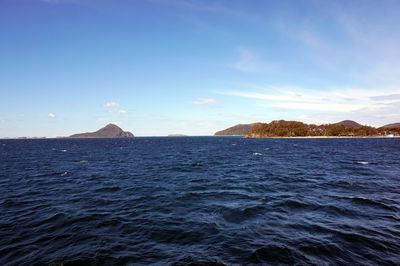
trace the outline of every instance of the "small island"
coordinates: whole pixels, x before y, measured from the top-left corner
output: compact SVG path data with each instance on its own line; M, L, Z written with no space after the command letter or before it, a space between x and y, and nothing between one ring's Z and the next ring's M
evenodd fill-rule
M309 124L297 121L276 120L269 123L257 123L244 125L240 125L215 133L216 136L244 136L250 138L263 138L286 137L389 137L400 136L400 123L386 125L378 128L360 124L351 120L346 120L332 124L325 124L321 125ZM237 130L238 128L242 129L239 133Z
M187 135L183 134L169 134L168 137L187 137Z
M132 133L127 131L123 131L121 128L114 124L109 124L104 127L94 132L82 133L71 135L70 138L130 138L135 136Z

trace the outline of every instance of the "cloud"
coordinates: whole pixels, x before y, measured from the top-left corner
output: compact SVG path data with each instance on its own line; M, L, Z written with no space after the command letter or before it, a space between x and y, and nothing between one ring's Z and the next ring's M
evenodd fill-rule
M302 121L313 123L330 123L343 120L348 119L356 120L362 124L372 125L377 127L382 126L387 124L400 122L400 114L398 111L399 105L400 107L400 102L396 102L390 103L376 105L372 105L352 112L342 113L320 112L308 114L302 117Z
M282 103L274 103L266 105L264 106L268 107L280 109L284 109L305 110L328 111L337 112L348 112L357 110L361 108L362 106L355 105L351 104L333 103L334 104L318 103L293 103L293 102L289 104L284 102L280 102Z
M197 105L207 105L216 104L217 102L217 100L213 98L199 98L193 101L193 103Z
M57 116L53 113L49 113L48 116L50 118L54 118Z
M113 101L109 101L111 102L107 102L104 104L104 108L110 113L119 114L126 114L127 112L128 111L118 108L120 107L120 103Z
M110 109L109 112L119 114L125 114L128 112L126 110L120 109Z
M327 117L331 118L346 118L354 119L358 117L372 124L380 124L381 121L396 122L394 119L400 120L400 113L396 111L398 108L400 100L400 88L383 88L374 90L358 88L340 88L320 90L312 90L299 87L281 86L255 86L257 89L241 91L230 91L220 92L221 94L226 95L250 99L258 101L258 106L271 109L294 111L299 116L304 111L309 111L307 117L321 118L325 122Z
M107 108L112 108L120 106L121 105L117 102L116 102L110 101L112 102L108 102L104 104L104 107Z
M396 101L400 100L400 94L392 94L388 95L375 96L369 97L373 100L378 101Z
M358 101L352 101L347 98L350 96L345 96L335 95L337 92L327 92L321 95L320 91L311 92L297 89L288 91L283 89L278 91L270 92L235 91L225 93L228 95L259 100L265 102L261 106L278 109L307 110L323 111L342 112L354 111L363 107Z

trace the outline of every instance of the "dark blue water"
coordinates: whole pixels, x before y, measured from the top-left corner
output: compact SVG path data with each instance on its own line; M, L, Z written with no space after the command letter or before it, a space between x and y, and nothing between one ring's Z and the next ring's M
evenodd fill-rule
M209 137L205 138L154 138L79 140L0 140L0 265L30 265L35 264L66 265L165 264L188 265L221 263L226 264L341 265L400 265L400 139L254 139Z

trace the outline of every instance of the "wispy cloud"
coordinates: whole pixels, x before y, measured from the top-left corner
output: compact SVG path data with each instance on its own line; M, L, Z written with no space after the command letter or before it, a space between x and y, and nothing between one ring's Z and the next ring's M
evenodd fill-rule
M128 112L125 110L118 107L120 107L120 103L113 101L109 101L111 102L107 102L104 104L104 108L110 113L121 114L125 114Z
M392 123L396 123L400 121L400 112L397 111L400 105L400 100L399 102L378 104L373 105L359 109L351 112L343 113L321 112L310 113L305 115L302 115L301 120L306 122L313 123L329 123L342 120L349 119L355 120L363 124L375 126L381 126Z
M217 102L217 100L213 98L199 98L193 101L193 103L197 105L209 105L216 104Z
M57 116L53 113L49 113L48 116L50 118L54 118Z
M324 111L341 112L348 112L357 110L361 108L362 106L357 105L353 104L335 103L309 103L299 102L293 103L293 102L289 104L285 102L279 102L277 103L265 104L266 107L282 109L304 110Z
M362 117L364 121L371 121L371 123L379 123L378 119L385 118L387 121L392 113L396 114L389 119L400 119L400 114L394 106L399 106L400 98L400 88L385 88L377 90L364 89L360 88L341 88L321 90L313 90L296 87L281 86L264 86L254 86L258 89L238 91L230 91L220 92L221 94L250 99L257 101L257 105L266 108L284 110L295 110L299 115L304 111L311 111L311 113L317 114L321 117L331 117L342 118Z
M375 96L369 97L373 100L378 101L389 101L391 102L396 101L400 101L400 94L388 94L390 95L385 95Z

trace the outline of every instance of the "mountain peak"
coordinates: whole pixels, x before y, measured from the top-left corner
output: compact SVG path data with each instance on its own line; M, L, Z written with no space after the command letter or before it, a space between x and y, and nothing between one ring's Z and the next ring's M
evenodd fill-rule
M111 123L108 124L104 127L101 129L99 130L105 130L103 129L112 130L118 130L123 131L118 125Z
M114 124L110 123L111 124L108 124L104 127L94 132L83 133L71 135L70 137L73 138L112 138L131 137L135 137L132 133L127 131L123 131L120 127Z
M120 127L113 123L110 123L105 126L106 127L113 127L120 128Z
M336 125L340 125L351 128L358 128L362 127L362 125L352 120L344 120L342 121L334 124Z

